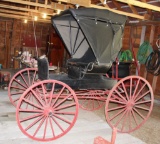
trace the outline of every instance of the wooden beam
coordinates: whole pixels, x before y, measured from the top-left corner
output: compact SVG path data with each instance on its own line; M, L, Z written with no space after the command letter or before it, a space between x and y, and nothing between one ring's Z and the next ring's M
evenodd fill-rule
M64 10L69 9L69 6L67 5L57 3L53 2L51 2L51 7L52 9L64 11Z
M24 16L19 16L11 14L5 14L7 13L3 14L5 13L0 13L0 16L3 17L11 18L20 19L27 19L28 21L32 21L34 20L30 17ZM50 23L52 22L50 20L42 19L38 19L39 20L37 22Z
M108 5L103 3L104 1L105 0L100 0L100 1L104 7L108 7L109 9L109 6Z
M138 13L135 7L129 4L128 4L130 8L134 14L138 14Z
M19 0L14 1L16 0L1 0L4 1L11 2L25 5L29 5L32 6L45 8L58 10L58 8L54 7L53 8L53 4L56 4L60 7L62 8L59 10L65 10L69 8L69 6L63 4L55 3L52 2L52 5L47 5L34 2Z
M124 15L131 17L140 19L145 20L144 16L139 15L131 13L129 13L122 11L117 10L105 7L95 5L91 4L90 7L101 9L106 9L119 14Z
M125 3L139 7L147 9L149 9L160 12L160 7L149 4L145 3L146 2L142 2L135 0L115 0L123 3Z
M6 13L10 14L8 13L13 14L26 16L29 16L29 14L27 13L15 11L10 10L0 9L0 12L2 13Z
M28 5L38 7L50 8L51 10L51 5L47 5L34 2L27 1L19 0L2 0L0 1L5 1L15 3L26 5Z
M11 9L13 10L24 11L36 13L43 13L43 12L38 10L25 8L14 6L6 5L0 4L0 8ZM52 14L48 13L48 15L54 15L52 12ZM50 9L45 9L48 10Z
M152 14L152 10L151 9L147 9L147 11L151 16ZM145 0L141 0L142 2L147 3L147 1Z
M112 1L114 5L115 5L117 9L123 11L121 7L117 1L115 0Z

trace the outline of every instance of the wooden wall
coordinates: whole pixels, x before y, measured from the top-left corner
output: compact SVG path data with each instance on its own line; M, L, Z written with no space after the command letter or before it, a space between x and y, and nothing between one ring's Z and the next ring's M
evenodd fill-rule
M13 57L14 57L16 52L21 51L22 51L24 47L27 47L24 45L23 36L25 35L29 35L32 37L34 37L34 31L33 22L23 23L23 21L14 19L10 19L0 18L0 64L2 64L3 68L9 68L13 67ZM36 22L34 23L35 29L35 35L41 39L41 47L38 47L40 51L40 49L46 49L47 39L47 35L48 35L51 28L52 28L51 24L41 23ZM34 48L35 47L31 48L34 49Z
M158 25L138 25L132 24L134 25L130 25L126 26L124 33L123 44L123 48L121 48L125 50L127 49L131 49L133 47L135 53L137 56L137 52L140 46L145 40L150 42L151 45L153 49L157 49L156 43L158 36L159 34L160 36L160 26ZM143 65L140 65L140 75L149 81L150 85L151 84L156 95L160 95L160 76L156 77L151 74L146 72L145 65L141 64Z

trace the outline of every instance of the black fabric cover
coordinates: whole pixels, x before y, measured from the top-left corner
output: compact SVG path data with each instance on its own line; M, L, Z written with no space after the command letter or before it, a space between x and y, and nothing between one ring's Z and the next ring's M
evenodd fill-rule
M122 46L122 40L124 27L127 17L116 13L114 13L108 10L97 9L93 8L83 8L79 9L70 9L65 11L59 15L55 16L52 17L52 22L54 27L63 41L65 45L72 57L73 58L79 59L84 56L88 49L92 49L91 55L92 54L96 59L96 63L97 61L99 65L112 62L115 61L116 58Z

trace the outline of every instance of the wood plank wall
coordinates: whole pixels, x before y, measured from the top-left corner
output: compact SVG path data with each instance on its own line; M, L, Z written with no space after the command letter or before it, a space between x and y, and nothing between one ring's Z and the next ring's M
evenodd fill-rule
M145 25L128 25L130 26L126 26L124 33L123 44L123 50L130 49L131 49L133 45L134 49L135 54L137 54L138 49L140 46L142 38L141 36L142 32L142 27ZM144 35L144 40L150 41L150 45L151 44L153 49L157 49L156 43L158 36L159 34L160 36L160 26L156 25L146 25L146 27ZM157 81L156 83L155 78L152 74L148 73L147 72L145 76L146 68L145 70L145 65L141 65L140 68L141 68L140 75L148 80L151 85L153 86L154 84L156 85L155 88L153 88L155 94L160 96L160 76L157 77ZM152 39L154 40L151 40L151 33L154 26L154 33Z
M34 33L33 22L24 23L23 21L14 19L10 19L0 18L0 64L4 65L3 66L3 68L9 68L13 67L13 63L12 59L15 54L15 52L20 51L23 47L22 41L22 36L27 34L34 35ZM51 28L52 28L51 24L35 22L35 30L36 36L37 36L41 37L42 41L42 47L45 48L46 48L47 41L46 43L47 38L47 34L48 35Z

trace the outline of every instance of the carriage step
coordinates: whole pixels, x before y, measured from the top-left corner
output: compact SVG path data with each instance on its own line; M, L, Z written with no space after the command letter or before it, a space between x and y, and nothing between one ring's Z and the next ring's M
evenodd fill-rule
M94 144L115 144L115 142L117 130L116 128L113 128L112 135L111 142L110 142L99 136L94 139Z

